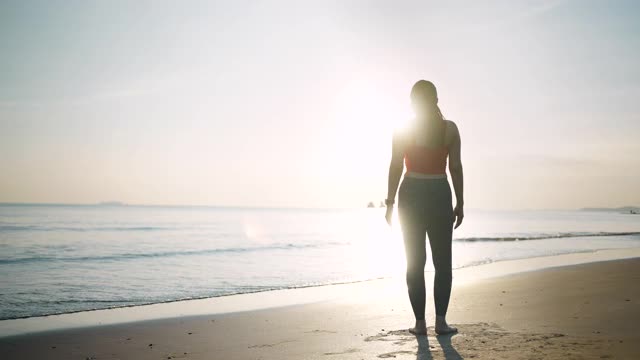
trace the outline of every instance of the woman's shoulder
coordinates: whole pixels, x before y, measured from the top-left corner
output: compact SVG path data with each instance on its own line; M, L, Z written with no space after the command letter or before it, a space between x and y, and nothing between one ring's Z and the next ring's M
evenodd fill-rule
M393 131L392 140L393 138L393 143L397 145L402 145L406 144L410 136L410 132L405 129L396 129Z
M410 138L413 134L414 128L415 126L414 121L409 121L398 127L393 130L393 138L397 140L406 140Z
M413 142L414 137L413 130L413 126L402 126L404 127L397 128L393 130L393 144L394 148L398 151L404 152Z
M445 142L448 146L452 144L460 137L458 128L455 122L447 119L448 120L444 120L445 122Z
M445 118L446 131L449 135L449 133L453 135L458 134L459 132L457 124L452 120L446 119Z
M457 125L456 124L453 120L448 119L444 119L444 121L447 127L447 129L453 129L453 128L457 129Z

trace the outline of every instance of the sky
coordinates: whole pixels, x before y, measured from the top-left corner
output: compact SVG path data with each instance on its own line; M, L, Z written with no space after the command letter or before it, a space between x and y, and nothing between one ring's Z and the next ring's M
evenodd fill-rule
M443 115L457 124L461 134L466 207L485 209L564 209L597 206L640 205L640 8L637 1L423 1L0 1L0 202L88 203L118 201L134 204L174 204L271 207L362 207L386 197L392 131L412 117L409 90L418 79L429 79L437 86Z

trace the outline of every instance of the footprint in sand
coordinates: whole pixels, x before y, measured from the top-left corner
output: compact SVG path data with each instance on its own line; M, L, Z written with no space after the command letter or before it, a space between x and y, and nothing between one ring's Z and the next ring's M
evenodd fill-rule
M340 355L352 353L359 352L360 350L361 349L354 348L350 348L340 352L330 352L322 354L324 355Z
M378 341L391 342L395 345L403 345L409 342L415 342L415 335L411 334L408 330L405 329L401 330L392 330L384 332L379 333L375 335L366 337L363 341L369 342L374 341Z
M275 343L271 344L267 344L255 345L248 346L248 348L268 348L276 346L282 344L296 341L294 340L284 340L286 341L282 341Z
M399 355L407 355L405 354L415 355L416 353L412 351L406 351L402 350L404 351L397 351L388 353L384 353L377 356L379 358L396 358L398 354Z
M326 330L315 329L316 330L309 331L304 332L306 333L337 333L336 331Z

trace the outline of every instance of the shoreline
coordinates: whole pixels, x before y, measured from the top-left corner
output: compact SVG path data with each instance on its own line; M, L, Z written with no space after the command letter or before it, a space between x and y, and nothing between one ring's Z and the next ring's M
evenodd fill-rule
M612 358L631 359L640 356L640 332L636 325L640 320L640 288L628 285L640 282L640 257L629 254L627 259L606 261L601 253L596 262L586 262L586 258L569 260L577 264L557 266L493 277L479 277L454 288L447 320L459 329L459 334L436 336L432 325L435 317L432 300L428 298L426 316L429 327L427 336L414 336L407 331L414 319L403 282L378 281L362 286L342 286L342 294L326 301L239 312L186 316L44 332L0 338L0 351L5 359L101 359L105 358L146 359L282 359L336 359L355 360L379 358L413 359L458 359L467 358L490 359L595 359ZM429 278L427 288L433 285Z
M304 286L300 287L268 290L194 299L174 300L158 303L139 305L131 305L105 309L87 310L42 316L0 320L0 339L7 337L35 335L39 333L114 325L122 325L130 323L208 315L220 315L334 301L340 301L344 293L368 296L377 290L383 288L401 291L404 286L403 275L398 274L388 277L339 283ZM640 248L625 248L572 253L502 261L465 267L454 270L454 288L466 286L485 279L499 278L509 275L575 265L640 257Z
M350 280L338 282L313 284L256 290L254 291L230 293L226 294L186 298L138 304L119 305L105 308L86 309L41 315L16 317L14 318L0 319L0 337L2 337L1 326L2 322L8 321L45 318L75 314L80 313L87 313L99 311L106 311L117 310L126 308L143 307L180 302L186 302L200 300L207 300L232 296L237 296L287 290L296 290L308 288L355 284L359 283L392 279L395 275L374 278L357 280ZM526 258L507 259L488 262L482 262L466 265L453 269L454 273L467 271L466 269L479 267L482 269L487 266L498 265L508 262L516 262L532 260L544 258L556 258L560 256L569 256L602 252L632 250L640 250L640 247L636 248L629 248L602 249L596 250L585 250L558 254L537 256ZM613 233L616 235L628 235L637 233ZM433 273L433 269L427 269L424 273ZM584 237L597 236L595 235L580 235ZM535 271L535 269L522 271ZM490 276L503 276L499 274ZM510 271L503 275L509 275ZM544 266L539 269L544 269Z

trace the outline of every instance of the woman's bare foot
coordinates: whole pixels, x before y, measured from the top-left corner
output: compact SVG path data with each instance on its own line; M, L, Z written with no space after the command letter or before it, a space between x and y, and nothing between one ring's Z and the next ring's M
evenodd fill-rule
M425 320L416 320L415 326L414 327L409 329L409 332L415 335L426 335L427 331L426 323Z
M436 320L435 331L438 335L442 335L455 333L458 331L457 328L448 325L444 316L436 316Z

